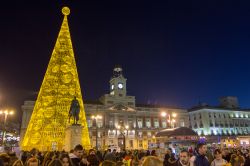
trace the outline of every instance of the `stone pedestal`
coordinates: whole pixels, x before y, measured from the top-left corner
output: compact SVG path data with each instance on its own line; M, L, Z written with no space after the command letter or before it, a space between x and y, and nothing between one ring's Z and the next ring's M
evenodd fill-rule
M71 125L66 128L65 139L65 150L67 151L71 151L69 150L74 149L75 146L79 144L82 144L82 132L83 126L79 125Z

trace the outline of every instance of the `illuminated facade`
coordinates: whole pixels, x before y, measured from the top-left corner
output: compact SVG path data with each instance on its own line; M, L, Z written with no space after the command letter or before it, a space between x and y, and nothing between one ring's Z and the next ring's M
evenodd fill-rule
M191 128L201 136L204 136L212 142L218 143L218 141L233 146L232 140L236 140L236 136L237 137L243 136L249 139L250 131L250 109L239 109L238 104L237 98L233 97L225 97L220 100L221 104L217 107L213 107L205 105L193 108L189 110L190 129Z
M118 126L123 124L129 128L125 132L125 145L127 149L146 149L157 142L155 136L158 131L171 127L168 121L168 117L160 116L163 111L169 114L176 113L175 121L172 123L172 127L189 126L188 115L187 110L183 109L144 104L137 104L135 100L135 96L127 96L127 85L126 83L127 79L123 77L122 68L118 66L114 68L113 75L109 82L110 90L109 94L105 94L97 101L85 101L84 104L91 142L92 147L96 147L96 134L98 138L97 144L99 148L122 148L124 145L124 138ZM26 101L22 107L24 114L28 116L32 106L32 101ZM90 117L98 115L102 117L96 120ZM25 119L22 123L22 130L25 131ZM96 130L96 126L98 128L97 133Z
M32 148L36 148L40 150L51 150L55 149L62 150L65 145L65 130L68 125L68 116L71 103L75 96L78 100L80 105L80 119L77 123L82 125L83 129L82 133L85 137L82 137L82 145L86 148L90 148L90 142L82 97L74 54L71 40L67 18L70 12L69 8L65 7L62 10L64 17L61 27L52 55L37 98L35 105L22 108L25 108L21 130L22 141L21 146L22 150L29 150ZM32 102L25 104L32 105ZM33 110L33 112L29 110Z

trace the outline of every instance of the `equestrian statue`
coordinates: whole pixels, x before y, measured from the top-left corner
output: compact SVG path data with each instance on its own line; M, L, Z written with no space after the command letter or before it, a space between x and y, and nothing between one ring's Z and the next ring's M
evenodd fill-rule
M71 116L73 116L73 125L77 125L77 121L79 120L80 107L79 102L76 98L75 96L74 98L71 102L71 104L69 112L69 124L70 122Z

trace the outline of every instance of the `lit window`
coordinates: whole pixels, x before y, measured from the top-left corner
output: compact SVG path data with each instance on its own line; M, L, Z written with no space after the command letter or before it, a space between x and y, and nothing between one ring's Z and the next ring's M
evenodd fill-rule
M92 127L92 120L90 119L87 120L88 127Z
M151 124L150 119L146 119L146 127L149 128L151 127Z
M141 140L139 140L139 147L143 147L143 141Z
M140 119L137 120L138 124L138 128L142 128L143 126L142 120Z
M166 121L162 121L162 128L166 128L167 126L167 125Z
M155 128L159 128L159 123L158 119L154 119L154 126Z

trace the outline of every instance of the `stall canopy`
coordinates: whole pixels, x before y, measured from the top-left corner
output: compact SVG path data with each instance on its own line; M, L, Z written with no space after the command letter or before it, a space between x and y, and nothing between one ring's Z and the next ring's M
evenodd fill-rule
M198 134L193 130L189 128L185 127L178 127L180 128L166 129L165 129L161 131L156 134L156 137L168 137L183 136L198 136Z

